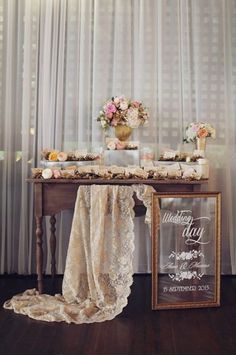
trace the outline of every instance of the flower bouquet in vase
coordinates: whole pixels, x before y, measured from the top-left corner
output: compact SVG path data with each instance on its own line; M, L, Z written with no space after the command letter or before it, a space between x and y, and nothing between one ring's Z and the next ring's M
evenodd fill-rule
M206 145L206 138L210 137L214 139L215 137L215 130L214 128L211 124L207 123L200 122L198 123L190 123L186 128L186 135L183 141L187 143L191 142L195 142L197 151L201 151L205 154L202 155L205 155Z
M148 122L148 113L146 107L143 106L142 102L135 100L130 100L123 96L116 96L105 102L105 103L97 118L97 121L101 122L101 125L104 130L106 130L111 127L113 127L115 131L115 136L121 141L125 141L129 138L131 134L133 129L145 124Z

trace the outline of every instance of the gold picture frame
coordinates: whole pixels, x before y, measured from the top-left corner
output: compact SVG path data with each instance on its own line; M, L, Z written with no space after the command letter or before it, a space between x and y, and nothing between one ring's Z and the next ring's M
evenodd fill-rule
M167 309L212 307L220 306L220 260L221 238L221 192L207 192L197 193L193 192L183 193L168 193L154 192L152 196L152 310Z

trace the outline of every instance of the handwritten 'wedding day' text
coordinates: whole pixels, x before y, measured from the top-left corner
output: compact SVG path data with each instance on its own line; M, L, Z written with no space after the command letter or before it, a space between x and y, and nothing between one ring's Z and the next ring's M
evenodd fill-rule
M165 212L162 218L162 223L171 223L185 226L182 232L182 237L185 238L185 244L188 245L200 244L201 245L207 244L210 242L208 241L204 241L203 238L205 232L205 228L202 224L203 221L207 221L205 222L211 221L209 217L202 216L202 217L193 218L191 210L179 210L174 214L171 212ZM196 226L197 222L198 221L202 221L201 222L201 226Z

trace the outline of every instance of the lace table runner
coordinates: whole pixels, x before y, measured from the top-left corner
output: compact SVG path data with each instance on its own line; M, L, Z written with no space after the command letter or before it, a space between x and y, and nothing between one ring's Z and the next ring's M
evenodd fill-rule
M78 190L67 256L62 289L62 295L51 296L46 294L40 294L35 289L27 290L23 293L15 296L4 303L4 308L13 310L17 313L25 314L31 318L50 322L54 321L58 322L63 321L76 324L98 322L112 319L121 312L127 304L131 286L133 270L132 266L134 246L134 234L133 230L134 206L133 194L135 190L138 198L143 201L147 208L146 220L150 223L150 211L152 187L143 185L125 186L97 185L80 186Z

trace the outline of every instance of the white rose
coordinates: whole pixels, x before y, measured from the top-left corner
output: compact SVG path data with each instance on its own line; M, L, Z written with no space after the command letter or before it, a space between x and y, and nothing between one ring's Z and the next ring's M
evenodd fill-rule
M42 172L42 176L44 179L48 179L52 178L53 174L52 170L47 168L48 169L44 169Z
M116 143L114 141L110 141L107 145L107 148L110 150L115 150L116 148Z
M183 173L183 178L189 178L193 176L191 175L193 175L195 171L194 168L192 168L190 167L186 169Z
M191 129L193 128L188 128L186 131L186 135L188 140L193 141L196 137L196 132Z
M122 110L126 110L128 107L128 101L126 100L122 100L120 103L120 109Z
M129 127L134 128L138 128L140 124L139 115L138 109L136 108L132 108L132 107L128 109L127 116L127 122Z
M106 120L105 119L101 119L101 124L102 128L106 128L107 126L108 125Z
M208 131L210 132L210 136L214 139L216 138L216 132L214 128L213 127Z
M116 106L119 105L120 101L120 100L117 96L115 99L114 97L114 102Z

